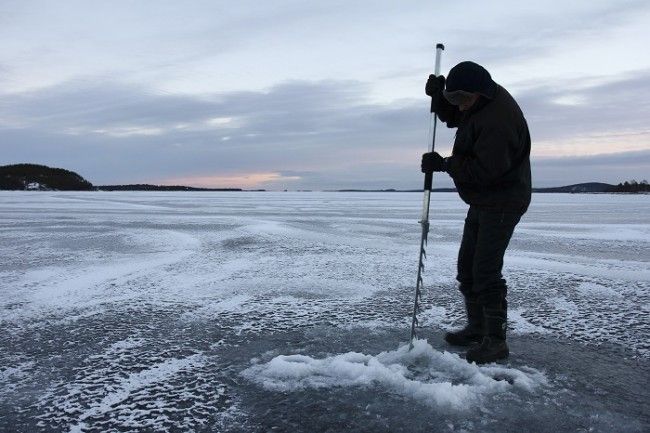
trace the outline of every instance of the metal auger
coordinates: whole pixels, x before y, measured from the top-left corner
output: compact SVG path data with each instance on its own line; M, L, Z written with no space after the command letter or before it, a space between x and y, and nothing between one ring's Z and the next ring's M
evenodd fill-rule
M425 268L426 248L428 242L429 224L429 210L433 173L425 173L423 205L422 216L419 222L421 226L421 237L419 257L412 321L409 344L409 350L413 348L413 340L417 337L416 333L416 329L419 323L416 315L420 312L420 303L422 299L422 295L423 279L422 274ZM437 122L436 114L431 112L431 121L429 131L429 152L434 151L436 134ZM440 64L442 51L444 50L444 45L439 43L436 47L435 67L434 72L436 76L440 75Z

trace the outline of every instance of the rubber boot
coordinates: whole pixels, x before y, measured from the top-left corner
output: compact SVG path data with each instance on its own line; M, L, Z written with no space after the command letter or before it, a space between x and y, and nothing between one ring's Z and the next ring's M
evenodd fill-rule
M480 364L493 362L507 358L509 355L509 349L506 343L507 313L503 304L492 308L484 307L484 315L486 335L483 338L481 344L468 350L466 357L467 362L473 362Z
M448 344L458 346L468 346L482 341L484 333L483 309L477 300L465 298L465 303L467 318L467 324L463 329L456 331L446 333L444 339Z

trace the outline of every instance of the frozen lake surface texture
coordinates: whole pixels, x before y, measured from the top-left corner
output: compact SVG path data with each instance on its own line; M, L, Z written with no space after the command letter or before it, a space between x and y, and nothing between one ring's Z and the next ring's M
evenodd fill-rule
M509 285L511 357L507 362L478 367L464 362L461 351L445 346L442 333L463 323L462 302L455 284L455 260L466 207L453 193L432 194L432 218L420 338L410 353L404 345L408 338L419 243L420 193L110 193L0 192L0 430L4 432L124 432L128 431L267 432L650 432L650 196L537 194L514 236L504 266Z

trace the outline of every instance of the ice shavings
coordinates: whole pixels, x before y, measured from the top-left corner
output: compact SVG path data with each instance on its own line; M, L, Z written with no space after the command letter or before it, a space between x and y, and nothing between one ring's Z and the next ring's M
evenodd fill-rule
M525 367L517 369L494 365L480 366L468 363L456 354L436 351L426 340L416 340L411 351L406 344L396 350L383 352L375 356L354 352L335 355L320 359L304 355L280 355L263 364L254 365L241 372L243 376L269 390L284 392L309 388L326 388L360 386L365 387L374 386L429 405L461 410L478 404L483 397L491 394L507 392L517 389L530 392L547 383L545 375L537 370Z

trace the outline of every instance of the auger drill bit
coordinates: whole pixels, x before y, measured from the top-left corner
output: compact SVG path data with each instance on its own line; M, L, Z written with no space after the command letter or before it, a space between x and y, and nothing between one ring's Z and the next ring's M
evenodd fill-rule
M428 243L429 223L429 207L433 173L425 173L423 205L422 216L420 222L422 230L421 237L418 267L411 327L409 346L410 351L413 347L413 341L417 336L417 328L419 324L417 317L418 312L420 312L420 305L422 298L423 279L422 275L425 267L424 262L426 258L426 247ZM436 113L431 113L431 123L429 145L429 152L433 152L435 148L435 143L437 123ZM444 48L443 44L436 44L435 73L436 76L440 75L440 65L441 55Z

